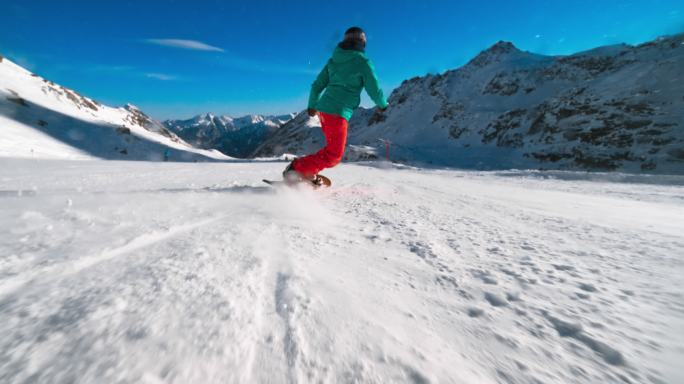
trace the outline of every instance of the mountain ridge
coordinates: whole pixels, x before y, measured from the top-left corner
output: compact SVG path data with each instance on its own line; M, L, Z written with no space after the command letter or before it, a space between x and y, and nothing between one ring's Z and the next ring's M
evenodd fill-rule
M463 66L434 75L417 76L404 81L389 95L390 107L381 115L374 109L358 108L349 123L347 161L377 159L388 153L391 161L472 169L497 169L518 168L665 173L684 174L684 33L636 45L618 44L600 47L569 55L547 56L521 50L510 42L499 41L481 52ZM310 153L325 145L319 122L305 114L228 116L204 113L185 120L156 121L131 104L118 108L110 108L32 73L0 56L0 75L4 81L0 94L0 118L6 130L0 156L38 156L44 152L51 156L77 158L92 156L111 159L156 160L188 160L241 158L278 157Z
M202 161L225 160L230 158L217 151L197 150L132 104L117 108L109 107L31 72L3 57L0 61L0 126L3 130L3 138L0 142L0 156L11 157L34 157L80 159L98 158L121 160L141 160Z
M519 50L511 43L499 42L484 50L463 66L440 74L415 77L404 81L389 95L390 107L383 115L359 107L350 121L348 144L369 149L370 154L384 153L384 142L390 141L390 159L394 161L476 169L526 168L669 173L684 173L684 51L684 35L674 35L635 46L617 45L601 47L571 55L545 56ZM264 142L252 155L258 157L283 155L282 150L294 155L312 152L322 145L315 121L299 125L285 125Z
M250 114L238 117L233 117L225 115L215 115L211 113L203 113L186 120L167 120L162 123L167 129L197 147L205 149L216 149L229 156L241 158L248 157L263 140L281 126L293 118L295 114L279 115L266 115Z

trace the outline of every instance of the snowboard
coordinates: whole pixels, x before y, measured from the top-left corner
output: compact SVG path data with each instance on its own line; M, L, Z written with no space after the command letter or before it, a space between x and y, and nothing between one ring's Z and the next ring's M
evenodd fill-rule
M310 186L315 189L323 187L330 187L332 183L330 179L322 175L318 175L322 180L323 183L321 185L317 185L305 180L293 183L286 182L285 180L277 180L261 179L265 183L274 186L287 186L306 185Z

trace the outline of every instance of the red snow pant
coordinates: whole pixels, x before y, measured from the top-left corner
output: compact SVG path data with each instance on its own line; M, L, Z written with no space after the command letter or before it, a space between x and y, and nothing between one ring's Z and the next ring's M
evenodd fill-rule
M324 134L326 139L326 146L317 152L307 156L296 159L293 163L293 169L305 176L311 176L315 175L323 169L332 167L338 164L342 159L346 143L348 123L343 117L336 115L319 112L319 116Z

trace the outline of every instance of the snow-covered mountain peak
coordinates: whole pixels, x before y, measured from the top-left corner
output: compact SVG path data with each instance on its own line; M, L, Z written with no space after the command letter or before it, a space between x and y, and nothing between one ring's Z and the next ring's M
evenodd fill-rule
M197 115L187 120L184 120L186 126L197 127L202 127L204 126L219 130L229 130L233 128L233 119L228 116L218 116L212 113L208 112L201 114Z
M192 119L198 123L211 122L213 122L215 117L212 113L203 113L205 114L201 114L194 117Z
M36 75L7 59L3 58L0 62L0 123L3 136L0 142L0 156L65 158L78 159L97 157L111 159L146 160L199 160L211 158L226 159L224 155L217 152L197 150L169 131L162 125L149 117L134 105L128 104L123 107L114 108L103 105L70 89Z
M126 103L123 108L128 111L132 112L136 112L141 111L141 109L135 105L134 105L130 103Z
M245 127L263 122L268 118L264 116L260 115L249 114L251 115L246 115L238 118L234 118L233 121L235 128L240 129Z
M520 50L511 42L501 40L496 43L484 51L483 53L492 55L496 55L505 54L513 52L519 52Z
M491 64L503 61L505 58L523 54L524 52L515 47L511 42L499 41L487 49L481 52L467 64L468 66L472 66L480 68L485 67Z
M169 130L197 146L209 149L217 149L231 156L242 157L248 156L265 137L290 120L294 115L268 116L252 114L239 117L217 116L212 113L206 113L187 120L168 120L163 123Z
M566 56L546 56L519 50L510 43L500 42L483 51L466 65L441 74L416 77L405 81L390 94L388 111L375 115L373 110L358 109L349 123L349 145L374 147L377 152L386 152L380 139L391 141L390 156L391 160L474 168L537 168L640 171L682 174L684 167L684 81L684 34L656 40L638 46L614 45ZM324 142L318 130L308 129L310 120L295 118L291 123L283 126L254 153L257 157L276 156L286 153L298 155L316 150Z

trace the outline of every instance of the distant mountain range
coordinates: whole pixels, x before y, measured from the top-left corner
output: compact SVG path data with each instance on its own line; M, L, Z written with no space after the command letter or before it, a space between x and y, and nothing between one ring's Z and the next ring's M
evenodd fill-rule
M405 81L389 96L390 106L385 114L377 114L374 110L358 109L350 120L348 159L384 158L385 142L390 141L390 159L394 161L481 169L529 168L554 169L617 170L635 172L684 173L684 35L663 38L637 46L621 45L608 46L568 56L545 56L519 50L512 43L500 42L482 52L463 67L440 74L417 77ZM303 113L270 135L251 155L262 157L309 153L324 144L316 119L309 120Z
M614 45L566 56L547 56L521 51L511 43L500 42L482 52L461 68L406 80L390 94L390 108L381 115L374 109L359 108L350 121L348 147L345 157L348 161L384 158L388 152L391 161L430 165L477 169L531 168L536 169L571 169L684 174L684 34L658 39L638 46ZM0 56L0 156L95 157L111 159L162 160L189 160L267 157L307 154L323 146L324 140L317 118L310 118L304 113L276 116L250 115L238 118L205 114L186 120L155 121L133 106L110 108L37 76Z
M162 122L166 128L188 142L199 148L210 149L216 149L232 157L242 158L249 157L259 144L282 125L292 119L296 114L274 116L248 115L237 118L226 116L218 116L209 113L200 115L187 120L169 120Z

